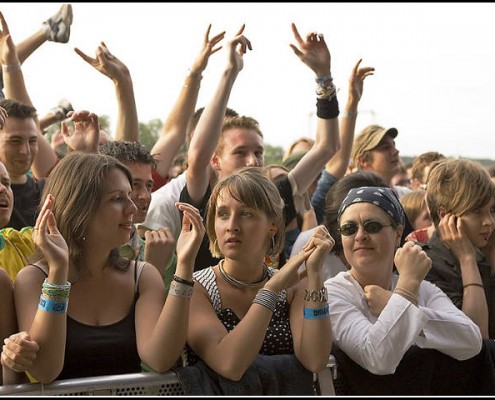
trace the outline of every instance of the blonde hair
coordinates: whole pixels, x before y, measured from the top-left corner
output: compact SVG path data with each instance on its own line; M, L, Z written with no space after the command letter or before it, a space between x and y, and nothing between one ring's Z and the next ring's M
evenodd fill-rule
M315 141L314 139L307 137L303 136L294 141L289 147L285 153L282 159L282 161L286 160L288 158L294 153L294 149L298 144L303 143L308 144L310 149L313 145L314 145ZM304 151L308 151L306 150L298 150L298 152Z
M231 196L236 200L247 206L264 212L269 219L273 220L277 230L273 238L273 246L270 239L269 249L266 255L275 256L279 254L283 251L285 238L284 203L276 186L263 172L261 168L257 167L244 167L235 171L229 176L223 179L216 184L210 197L208 203L206 223L206 230L209 241L209 248L213 257L221 258L223 256L217 243L217 239L215 229L215 224L218 198L226 193Z
M253 130L263 139L263 134L260 129L258 121L251 117L243 116L233 116L231 117L226 117L223 124L222 129L222 133L220 136L219 141L215 150L215 154L220 154L223 152L224 142L224 132L231 129L242 129Z
M465 159L439 161L438 163L433 166L428 176L427 185L427 194L426 199L433 223L437 227L440 220L438 213L441 209L454 214L460 216L485 206L495 195L495 183L491 180L487 169L477 162Z
M422 189L418 189L407 193L400 197L400 201L411 224L417 219L426 207L426 191ZM417 228L413 225L413 229Z

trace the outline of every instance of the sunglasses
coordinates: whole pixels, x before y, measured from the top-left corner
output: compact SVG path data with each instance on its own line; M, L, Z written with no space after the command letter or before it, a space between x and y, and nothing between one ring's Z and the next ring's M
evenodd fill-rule
M375 234L381 231L385 227L393 225L391 224L385 225L380 222L372 220L368 220L361 225L368 234ZM339 234L346 236L350 236L356 234L359 228L359 224L353 222L349 222L342 225L338 228Z

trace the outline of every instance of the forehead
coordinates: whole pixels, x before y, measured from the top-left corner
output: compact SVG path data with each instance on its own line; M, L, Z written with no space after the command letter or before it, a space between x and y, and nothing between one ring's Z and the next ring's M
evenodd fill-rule
M140 163L126 163L125 165L128 167L130 171L133 178L134 179L152 179L152 166L148 164Z
M3 136L20 136L28 138L30 137L37 136L38 129L34 119L30 118L22 119L12 117L6 118L5 127L1 130Z
M370 219L372 218L378 220L382 221L386 221L391 218L383 209L376 205L368 202L361 202L357 203L354 203L348 206L344 211L341 216L341 221L349 220Z
M232 128L234 129L229 129L223 132L223 137L224 147L235 148L240 147L259 148L263 148L263 139L254 129L236 128Z
M108 173L105 180L104 185L104 191L108 192L115 191L130 191L131 185L126 174L119 168L112 168Z

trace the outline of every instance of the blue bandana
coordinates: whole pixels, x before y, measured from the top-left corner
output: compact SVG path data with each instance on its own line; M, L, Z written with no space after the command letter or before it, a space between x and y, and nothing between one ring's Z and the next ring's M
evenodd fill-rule
M362 187L356 188L350 190L340 206L337 219L340 220L342 214L349 205L357 203L366 202L374 204L384 210L392 219L398 225L406 226L406 216L403 208L392 189L385 187Z

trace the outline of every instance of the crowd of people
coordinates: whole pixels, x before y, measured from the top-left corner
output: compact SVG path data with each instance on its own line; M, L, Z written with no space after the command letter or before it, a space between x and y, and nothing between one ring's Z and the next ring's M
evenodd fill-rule
M101 128L98 116L90 110L75 110L64 100L46 116L39 116L31 100L21 63L46 41L68 43L73 19L71 4L65 4L30 37L16 45L1 12L0 48L2 95L0 102L0 333L4 342L1 355L3 385L150 371L175 371L189 394L314 395L314 376L326 368L331 353L336 357L352 394L448 394L452 395L495 394L495 233L495 173L475 161L448 158L436 150L416 156L409 171L401 161L395 142L399 129L374 124L354 133L365 82L375 71L358 59L349 75L347 100L341 111L333 81L331 52L322 33L312 32L302 36L292 23L294 60L308 66L308 86L315 90L317 123L314 137L304 136L290 145L279 164L264 165L264 133L256 118L227 107L238 77L249 64L250 40L243 24L231 39L207 26L199 53L190 65L172 108L165 117L160 137L150 150L141 143L131 70L101 42L94 58L75 48L82 60L113 81L119 114L115 136ZM227 57L212 96L204 107L196 106L207 61L223 47ZM51 143L45 137L46 128L56 124L58 130ZM271 371L269 386L262 371ZM419 359L427 364L418 373Z

